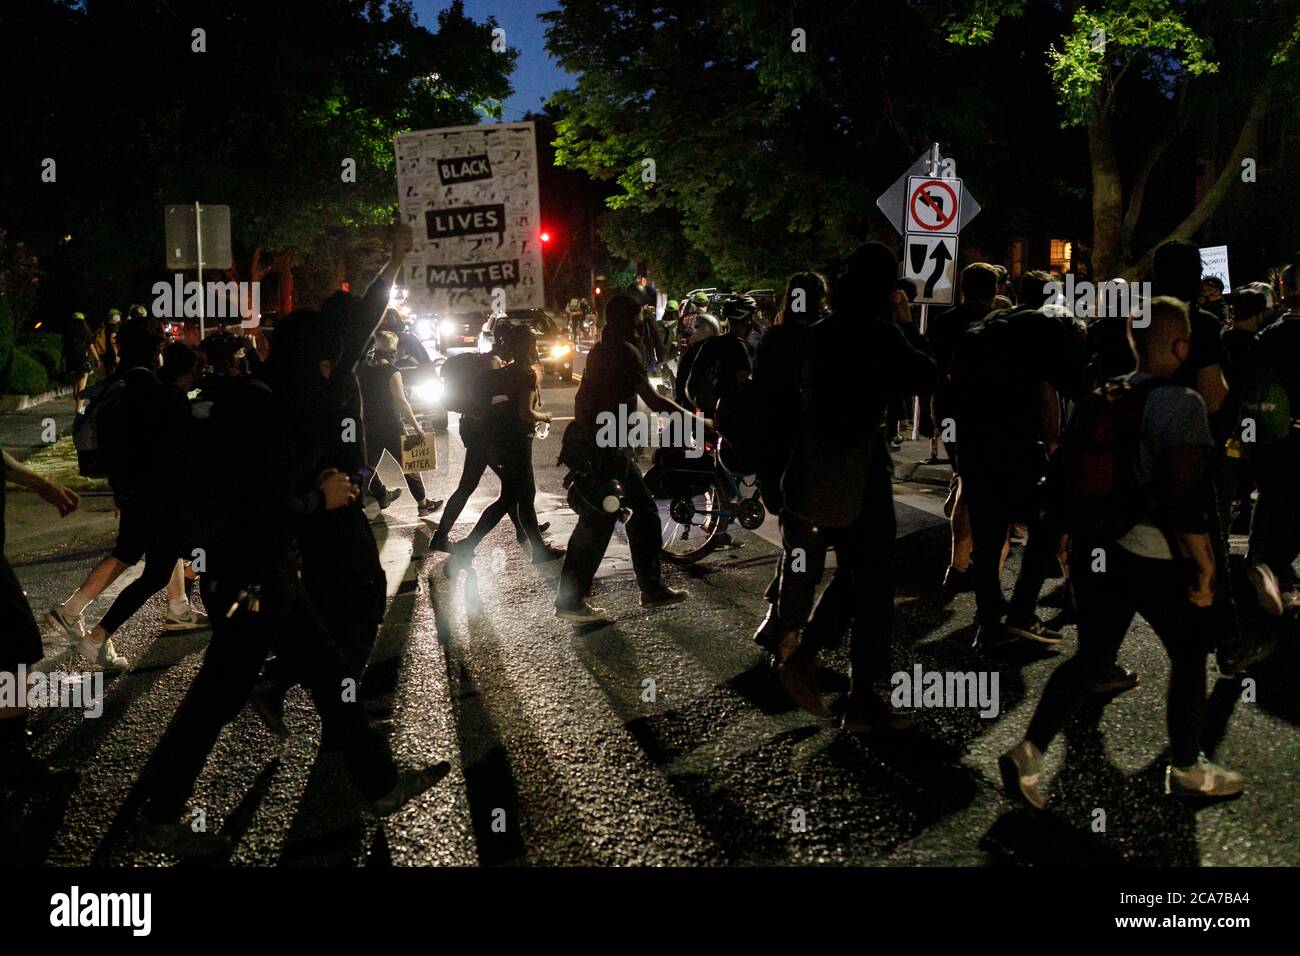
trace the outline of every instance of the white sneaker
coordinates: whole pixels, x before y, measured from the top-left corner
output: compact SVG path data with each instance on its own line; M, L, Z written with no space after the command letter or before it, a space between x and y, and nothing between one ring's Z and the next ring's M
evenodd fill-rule
M62 633L63 637L70 645L74 645L87 636L88 631L85 625L84 615L79 615L74 618L70 618L63 612L62 607L56 605L50 609L46 616L46 620Z
M165 630L170 631L182 631L202 629L209 625L209 619L207 615L194 609L192 605L187 605L185 611L179 614L174 613L169 610L165 619Z
M1196 764L1183 769L1169 764L1166 773L1166 792L1179 796L1212 798L1232 796L1241 793L1244 787L1244 779L1241 773L1214 764L1203 754L1199 754Z
M95 642L88 636L75 643L75 647L77 651L94 665L102 669L118 671L125 670L130 667L129 660L116 652L112 639L108 638L102 643Z

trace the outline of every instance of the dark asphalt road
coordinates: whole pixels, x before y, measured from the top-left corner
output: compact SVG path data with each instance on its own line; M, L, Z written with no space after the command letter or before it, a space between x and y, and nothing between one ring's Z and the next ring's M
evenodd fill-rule
M361 692L367 708L391 721L394 750L406 766L446 757L454 770L439 786L381 825L366 817L336 755L318 750L320 727L305 692L291 693L288 718L294 737L281 747L248 709L225 730L195 789L192 805L236 841L233 864L992 864L1293 865L1299 862L1300 700L1295 633L1256 676L1256 702L1243 703L1241 681L1218 681L1212 665L1208 751L1249 775L1247 793L1235 802L1198 809L1163 796L1165 657L1148 627L1137 624L1120 658L1142 674L1143 686L1078 720L1049 755L1050 809L1030 817L1001 795L995 758L1021 736L1042 685L1059 657L1073 652L1073 630L1058 653L985 660L969 649L974 608L970 594L945 603L935 586L946 561L946 533L935 488L896 488L901 541L886 573L896 575L898 635L925 669L998 671L1001 713L991 720L957 708L924 711L922 740L886 742L850 736L791 707L771 686L750 638L777 555L773 522L692 570L668 569L670 583L692 590L688 603L655 613L641 610L620 537L601 571L596 599L619 618L615 626L579 633L551 616L555 567L529 565L505 523L481 547L474 574L450 582L442 572L445 556L427 551L433 523L417 519L409 499L397 502L376 525L391 596L387 619ZM18 831L18 863L133 865L170 862L134 847L123 833L124 805L140 770L198 669L208 635L162 633L163 600L158 596L118 634L117 647L136 665L129 674L109 677L103 717L47 710L35 720L40 754L81 768L81 784L67 798L36 798L10 806L5 825ZM72 591L102 551L84 550L22 562L17 570L39 614ZM575 519L563 504L556 455L564 420L535 448L540 510L561 545ZM431 489L445 498L459 473L461 450L453 424ZM847 686L847 658L842 648L824 660L823 682L838 704ZM572 416L573 385L546 388L545 402L557 416ZM461 519L470 523L497 490L490 476ZM67 654L46 659L45 668L81 667ZM108 605L103 597L87 613L92 624Z

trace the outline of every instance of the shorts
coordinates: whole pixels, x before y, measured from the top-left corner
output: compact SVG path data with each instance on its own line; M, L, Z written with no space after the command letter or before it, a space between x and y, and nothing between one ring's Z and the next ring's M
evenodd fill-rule
M117 539L111 554L115 558L128 566L136 565L154 545L159 544L158 526L149 510L138 505L119 505L120 515Z
M28 602L14 571L4 556L0 554L0 672L15 673L19 664L30 665L44 657L40 631Z

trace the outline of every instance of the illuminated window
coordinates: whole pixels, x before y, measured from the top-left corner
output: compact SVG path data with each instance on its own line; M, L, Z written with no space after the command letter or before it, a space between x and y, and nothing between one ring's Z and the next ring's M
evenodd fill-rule
M1052 239L1050 243L1050 266L1053 272L1066 273L1071 271L1072 259L1072 243L1067 240L1058 240Z

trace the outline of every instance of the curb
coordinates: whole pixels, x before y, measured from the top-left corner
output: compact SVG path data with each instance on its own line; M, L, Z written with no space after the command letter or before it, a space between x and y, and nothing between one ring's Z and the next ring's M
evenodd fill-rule
M916 482L938 485L945 487L949 485L952 475L951 465L947 463L937 463L896 461L894 467L894 480Z
M0 412L15 412L24 410L64 396L72 394L72 387L64 385L55 389L33 395L0 395Z

